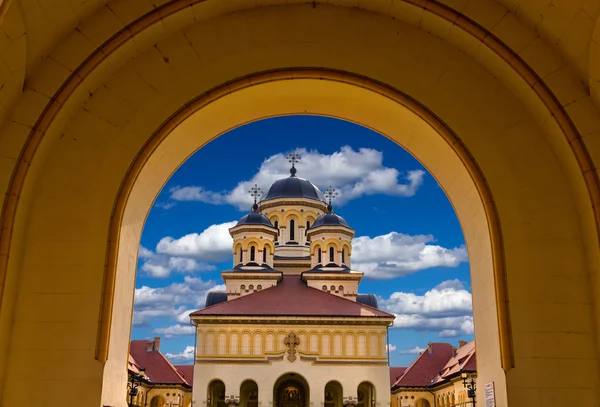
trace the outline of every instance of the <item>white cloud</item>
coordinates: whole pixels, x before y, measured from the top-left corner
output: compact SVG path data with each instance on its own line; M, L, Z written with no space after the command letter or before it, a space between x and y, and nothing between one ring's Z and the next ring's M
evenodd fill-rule
M404 354L415 354L417 355L423 352L427 348L419 348L417 345L416 347L412 349L408 349L400 351L399 353Z
M386 350L387 348L388 352L392 352L396 351L397 347L395 345L391 344L387 345L386 346Z
M145 261L140 268L141 271L152 277L159 278L168 278L172 272L184 273L187 274L202 271L211 271L216 270L216 266L193 259L181 257L172 257L162 254L153 252L143 247L140 247L139 257Z
M411 329L425 331L437 331L441 337L443 331L445 337L464 335L469 335L473 334L473 320L471 316L436 318L430 318L419 315L402 315L396 314L396 317L393 328L406 329Z
M176 363L190 361L194 359L194 347L192 346L186 346L184 350L180 353L166 353L166 355L165 355L171 362Z
M195 232L176 239L169 236L162 238L158 243L155 252L140 245L138 257L144 261L140 268L146 275L157 278L167 278L174 272L189 274L204 271L213 271L217 268L210 263L228 260L232 255L232 245L233 241L227 230L235 225L236 221L219 224L211 225L199 234Z
M462 335L470 335L474 332L472 312L472 299L471 295L458 280L450 280L442 283L428 291L424 295L420 296L413 293L395 292L388 298L378 298L380 308L396 315L393 327L400 329L412 329L422 331L437 331L439 337L450 337Z
M472 311L472 294L466 290L458 280L449 280L438 285L420 296L413 293L395 292L387 299L379 299L379 306L389 312L398 314L419 315L431 317L450 317L470 315Z
M178 324L170 326L163 328L158 328L154 330L155 333L163 335L168 339L175 337L173 336L186 335L193 335L195 332L195 326L189 325L185 325Z
M137 326L147 325L151 319L160 318L168 318L180 324L185 324L189 323L189 313L195 310L203 308L205 304L207 294L211 291L221 291L225 289L225 285L218 285L213 281L204 281L199 278L184 276L184 283L176 283L163 287L154 287L143 286L135 290L134 299L134 303L133 324Z
M189 187L185 187L181 188L177 187L170 189L171 194L170 198L176 201L199 201L211 204L220 204L225 203L225 196L222 194L209 191L206 190L201 187L196 187L193 186Z
M447 330L443 330L437 335L440 337L447 338L459 336L459 334L458 330L452 329L445 329Z
M340 206L349 201L365 195L382 194L398 196L413 196L423 182L425 172L421 170L414 170L402 175L398 170L383 166L383 153L373 149L361 148L356 151L345 145L339 151L329 155L320 153L316 150L296 149L303 159L297 164L298 176L309 180L323 190L331 185L338 190L339 194L335 204ZM264 160L259 170L250 180L242 181L230 191L222 192L209 191L200 186L175 187L170 190L170 199L174 201L199 201L211 204L221 204L226 203L236 206L242 210L248 210L253 201L248 192L255 183L266 193L274 181L289 176L290 164L282 152Z
M466 248L463 246L451 249L432 244L434 238L430 235L418 235L412 236L395 232L373 237L363 236L353 239L352 265L354 269L363 271L368 279L387 279L407 275L424 269L436 267L457 267L460 263L468 260Z
M195 233L189 234L177 239L170 237L165 237L160 240L156 248L157 253L173 257L181 257L190 258L206 262L219 262L224 261L232 256L232 245L233 241L229 233L229 229L237 224L236 220L235 221L212 225L199 234Z

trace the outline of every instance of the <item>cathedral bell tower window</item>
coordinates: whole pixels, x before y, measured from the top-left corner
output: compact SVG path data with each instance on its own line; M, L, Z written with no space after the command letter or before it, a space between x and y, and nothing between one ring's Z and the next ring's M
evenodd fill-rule
M263 263L266 263L267 261L267 254L268 248L266 247L264 247L263 252Z
M295 222L294 220L290 220L289 225L289 239L290 241L294 241L295 239Z
M320 247L318 250L318 263L321 264L322 262L322 253Z
M255 261L255 247L253 246L251 246L250 251L250 260L251 262Z
M330 247L329 252L330 262L333 263L334 261L334 248L332 247Z

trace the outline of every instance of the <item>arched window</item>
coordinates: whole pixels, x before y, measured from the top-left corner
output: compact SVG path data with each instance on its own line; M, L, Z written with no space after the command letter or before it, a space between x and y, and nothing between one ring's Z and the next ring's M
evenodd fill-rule
M322 263L322 252L320 248L318 250L318 262L319 264Z
M341 254L342 256L341 261L342 259L342 264L346 263L345 262L345 248L342 249L342 254Z
M239 262L242 263L243 261L243 251L241 247L240 246L239 253Z
M278 221L277 222L276 220L274 225L276 229L277 227L277 236L279 236L279 225Z
M295 222L294 220L290 220L289 227L290 230L289 231L290 241L294 241L295 239Z
M310 222L308 219L306 222L306 230L308 230L310 226Z
M263 263L266 263L267 261L267 256L268 248L266 247L264 247L263 252Z
M250 251L250 261L255 261L255 247L253 246L251 246Z
M330 247L329 252L330 262L334 263L334 248L332 247Z

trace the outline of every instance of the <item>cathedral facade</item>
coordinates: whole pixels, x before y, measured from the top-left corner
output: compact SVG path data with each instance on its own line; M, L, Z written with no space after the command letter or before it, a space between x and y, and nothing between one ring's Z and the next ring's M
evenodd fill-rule
M193 400L196 407L338 407L345 405L364 407L388 407L390 402L390 385L387 346L388 328L393 324L394 316L378 309L375 295L359 295L359 284L364 274L351 269L353 231L344 219L333 212L331 201L335 193L331 188L324 194L309 181L296 176L295 162L299 159L292 153L290 176L275 182L261 201L257 202L260 191L256 187L252 190L255 201L251 211L229 230L233 240L233 268L221 273L226 286L225 292L210 293L204 309L191 313L191 319L196 327L196 350L194 371Z

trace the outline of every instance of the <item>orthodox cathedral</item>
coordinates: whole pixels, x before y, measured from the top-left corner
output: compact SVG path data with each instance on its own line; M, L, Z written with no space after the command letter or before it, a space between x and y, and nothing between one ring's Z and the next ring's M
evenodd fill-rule
M276 181L269 189L264 199L258 200L262 192L256 185L251 191L255 201L251 211L229 230L233 240L233 268L221 273L226 286L225 292L210 292L204 309L191 313L191 319L196 328L196 350L193 380L193 404L197 407L337 407L348 405L364 407L390 406L390 381L387 348L388 328L393 324L394 316L378 309L375 295L359 295L359 284L364 274L351 268L353 230L343 218L334 213L331 203L336 193L331 187L324 193L309 181L297 176L295 165L300 158L293 153L287 156L292 164L289 177Z

